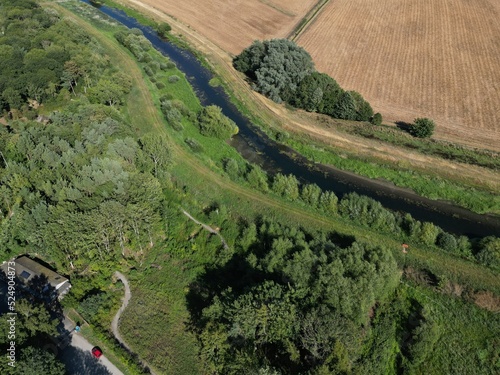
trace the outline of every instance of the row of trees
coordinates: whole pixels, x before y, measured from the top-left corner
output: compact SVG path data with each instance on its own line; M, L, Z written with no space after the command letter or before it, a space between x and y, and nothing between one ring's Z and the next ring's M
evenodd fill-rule
M235 68L248 76L257 91L267 96L275 102L285 102L308 111L326 114L335 118L360 121L368 121L372 120L378 123L382 121L380 114L375 116L369 103L358 93L354 91L344 91L335 80L326 74L315 71L312 59L308 52L291 41L284 39L274 39L266 41L256 41L234 58L233 63Z
M301 185L295 176L278 173L271 178L261 169L257 166L240 166L234 159L226 159L223 165L226 172L234 180L245 179L251 186L264 192L270 191L288 200L295 201L301 201L309 207L318 209L329 215L338 215L371 229L397 236L403 241L410 241L428 246L435 246L458 256L470 259L474 258L484 264L494 268L500 268L500 238L490 237L480 240L471 240L465 236L456 236L444 231L433 223L416 221L410 214L404 214L386 209L376 200L353 193L349 193L343 196L341 200L331 191L324 191L315 184L307 184Z

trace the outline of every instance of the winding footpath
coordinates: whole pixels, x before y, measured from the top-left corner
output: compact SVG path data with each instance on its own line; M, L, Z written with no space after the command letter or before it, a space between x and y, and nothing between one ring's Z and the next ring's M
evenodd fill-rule
M197 224L202 226L205 229L211 233L216 235L219 236L224 247L224 249L228 249L229 247L225 240L219 232L215 229L211 227L206 224L200 222L193 217L186 211L183 208L182 211L186 216Z
M111 325L112 331L117 341L131 353L133 352L129 345L127 345L123 338L120 334L118 329L118 325L121 315L127 306L131 298L131 294L130 287L128 281L124 275L120 272L116 271L114 275L124 284L125 290L125 294L123 300L122 305L119 309L114 318ZM148 368L151 374L156 375L155 373L148 364L141 360L143 367Z

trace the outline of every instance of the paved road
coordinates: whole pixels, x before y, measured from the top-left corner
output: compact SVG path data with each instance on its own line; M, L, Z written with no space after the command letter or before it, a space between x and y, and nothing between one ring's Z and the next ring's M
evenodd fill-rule
M105 355L102 356L98 359L94 358L90 351L94 345L89 342L80 334L74 331L75 323L65 317L64 322L64 327L67 332L66 337L69 345L62 344L60 349L54 345L48 344L53 347L46 349L61 350L61 355L60 357L66 366L67 373L71 375L124 375L120 370L107 359Z

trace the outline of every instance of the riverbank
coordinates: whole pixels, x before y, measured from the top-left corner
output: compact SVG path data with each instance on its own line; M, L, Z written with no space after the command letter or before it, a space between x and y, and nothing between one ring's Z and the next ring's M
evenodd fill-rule
M224 87L238 107L255 124L272 136L285 132L291 135L287 143L293 147L302 146L301 152L322 162L319 155L320 151L316 150L309 144L311 140L329 150L329 154L344 154L344 159L350 158L350 165L340 165L340 169L347 169L370 178L382 178L391 181L398 186L411 189L431 199L440 199L464 206L479 213L500 213L499 201L494 195L500 188L500 175L494 170L458 162L420 153L404 147L399 147L393 144L354 135L320 123L317 115L298 111L291 111L252 91L241 75L232 68L232 57L190 27L137 0L126 0L121 2L147 14L158 21L162 20L170 23L176 36L185 40L204 56L213 71L219 76ZM411 175L411 178L404 177L405 173ZM462 192L467 192L466 199ZM382 166L374 168L375 164Z

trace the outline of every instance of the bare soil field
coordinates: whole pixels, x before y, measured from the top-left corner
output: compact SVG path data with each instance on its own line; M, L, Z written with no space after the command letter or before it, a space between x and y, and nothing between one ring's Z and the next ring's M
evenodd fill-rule
M411 122L417 117L430 117L437 123L436 137L470 145L470 146L500 150L500 2L496 0L404 0L336 0L329 2L296 41L312 55L318 70L331 74L343 88L359 91L386 120Z
M226 51L235 54L239 53L257 39L284 38L288 35L315 4L318 0L196 0L190 1L168 0L142 0L141 2L175 18L188 25L205 36Z

